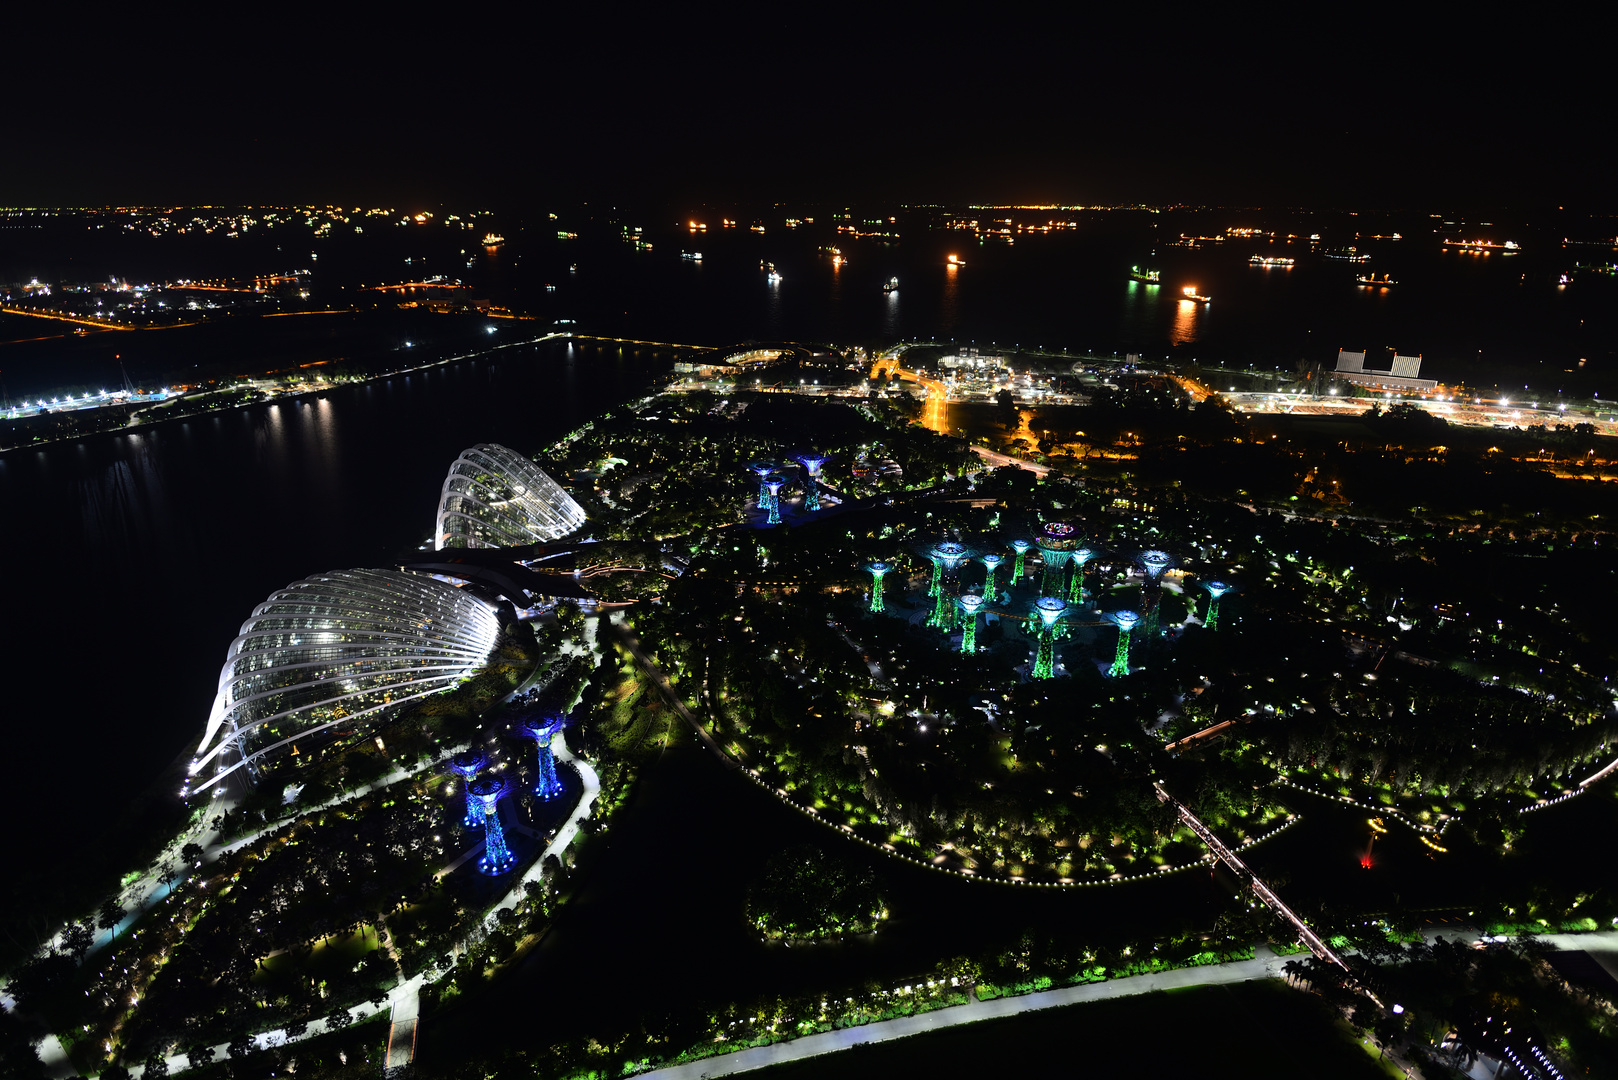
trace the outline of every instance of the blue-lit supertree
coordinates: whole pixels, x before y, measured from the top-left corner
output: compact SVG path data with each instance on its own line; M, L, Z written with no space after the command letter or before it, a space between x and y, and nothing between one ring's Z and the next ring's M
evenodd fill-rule
M1041 621L1036 658L1031 677L1037 679L1054 677L1054 653L1055 625L1065 612L1066 602L1059 597L1045 596L1036 600L1035 609Z
M522 725L523 732L535 740L538 748L537 766L534 795L543 800L548 800L560 794L564 788L558 778L552 746L552 738L565 725L565 718L558 715L527 718Z
M478 863L479 870L487 875L497 876L510 870L517 860L507 847L497 808L498 800L508 794L510 785L502 778L485 774L472 782L468 790L481 801L485 828L485 843L484 852Z
M466 787L463 825L467 827L480 827L485 823L481 804L473 795L470 789L471 780L488 764L487 756L480 750L471 750L454 755L449 762L449 770L463 777L463 783Z
M759 489L757 499L758 509L767 510L771 508L772 496L765 481L768 476L775 472L776 467L773 463L766 461L756 461L749 464L748 469L759 477Z
M869 607L870 612L879 613L884 610L883 590L884 586L883 582L885 574L892 569L891 565L882 561L877 561L867 565L866 570L873 575L873 583Z
M1031 542L1023 539L1011 540L1010 545L1016 553L1010 583L1013 587L1019 582L1024 573L1025 565L1025 556L1028 550L1033 546Z
M1203 586L1209 593L1211 598L1207 613L1203 621L1204 628L1211 631L1218 629L1218 610L1221 597L1227 593L1233 590L1234 586L1218 581L1205 582Z
M1131 632L1140 621L1139 615L1132 611L1117 611L1108 616L1120 629L1114 661L1109 673L1116 678L1129 674L1129 665L1131 638Z
M984 590L984 597L991 601L996 597L995 580L996 571L1003 561L1003 557L998 554L981 555L980 560L987 569Z
M1085 596L1084 583L1085 567L1098 553L1086 546L1080 546L1072 554L1074 568L1072 575L1067 598L1071 603L1082 604Z
M1077 531L1074 526L1060 522L1048 522L1035 539L1044 563L1041 596L1060 597L1066 593L1063 568L1071 557L1078 541Z
M954 541L945 541L935 546L927 555L934 561L934 571L930 591L934 597L934 608L927 625L948 630L953 624L953 605L944 586L945 575L952 577L957 567L971 555L964 545Z
M976 652L975 636L978 614L984 603L984 597L976 594L966 594L959 597L958 602L964 618L964 625L961 649L962 654L971 655Z
M1144 627L1143 638L1148 641L1156 640L1159 632L1159 601L1161 597L1161 575L1172 563L1172 557L1160 550L1149 550L1141 553L1137 560L1146 574L1142 586L1142 608Z
M767 524L780 524L780 488L787 483L787 478L779 473L772 472L764 478L764 484L769 502Z
M796 460L802 465L806 473L806 494L804 508L808 513L820 510L818 495L818 477L822 466L829 458L829 454L811 453L797 456Z

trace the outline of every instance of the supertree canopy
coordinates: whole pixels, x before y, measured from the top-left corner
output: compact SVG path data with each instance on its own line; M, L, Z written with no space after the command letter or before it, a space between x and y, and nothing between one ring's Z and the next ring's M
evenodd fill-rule
M1031 542L1021 539L1011 540L1010 545L1015 552L1015 557L1011 579L1011 585L1015 586L1020 580L1024 572L1025 555L1032 546Z
M1119 635L1114 662L1109 673L1113 676L1121 676L1129 674L1129 660L1131 632L1140 621L1140 616L1134 611L1116 611L1108 617L1119 626Z
M944 587L944 575L952 577L956 568L971 555L964 545L954 541L945 541L935 546L928 554L935 566L930 591L935 600L934 610L928 621L930 626L948 629L952 624L953 607Z
M1208 610L1203 622L1204 627L1209 630L1218 630L1218 615L1219 603L1222 596L1233 590L1234 586L1218 581L1205 582L1203 586L1209 593L1211 598Z
M964 626L961 650L963 654L970 655L976 653L975 636L978 614L984 603L984 597L976 594L966 594L959 597L958 602L964 616Z
M766 461L756 461L749 464L748 469L759 477L760 484L757 499L758 508L763 511L771 508L772 496L766 482L767 477L776 471L776 467L774 463Z
M497 876L510 870L517 860L507 847L497 808L498 800L509 793L509 785L503 778L487 775L472 781L469 791L481 801L485 823L485 845L484 852L478 863L478 869L486 875Z
M787 478L779 473L772 472L764 478L764 486L767 491L769 503L768 508L769 515L767 520L767 524L777 524L781 521L779 510L780 499L779 494L780 488L787 483Z
M1074 526L1060 522L1048 522L1035 540L1045 565L1042 583L1042 595L1056 597L1065 593L1063 568L1071 557L1078 543L1078 533Z
M1032 677L1038 679L1054 677L1054 653L1055 625L1065 612L1067 605L1060 597L1044 596L1036 601L1035 610L1041 621L1036 658Z
M869 607L869 611L879 613L884 611L883 590L884 575L892 568L890 564L882 561L877 561L867 565L866 570L873 575L873 584Z
M806 482L806 495L804 509L810 512L818 511L820 507L818 496L818 478L822 465L829 459L829 455L817 453L808 453L795 458L804 468L807 475Z
M560 794L563 789L557 775L555 760L551 745L552 738L565 725L565 718L559 715L527 718L522 725L523 732L536 741L538 749L537 767L534 793L539 799L548 800Z
M979 557L987 570L984 589L985 597L992 599L996 596L995 583L996 570L1003 563L1003 557L998 554L989 554Z
M472 780L486 765L488 761L487 757L481 750L470 750L455 755L449 760L448 769L461 776L466 789L463 825L467 827L481 827L484 823L484 816L481 802L471 793L470 784Z
M1080 546L1072 554L1074 567L1067 597L1070 603L1078 604L1084 601L1084 579L1085 567L1098 553L1086 546Z

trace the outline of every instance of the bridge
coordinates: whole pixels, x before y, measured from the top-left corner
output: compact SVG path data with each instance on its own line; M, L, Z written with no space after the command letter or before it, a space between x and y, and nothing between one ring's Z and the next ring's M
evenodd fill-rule
M1302 941L1318 959L1348 973L1349 969L1346 963L1295 913L1184 805L1169 795L1162 785L1154 781L1154 787L1159 800L1173 806L1182 822L1194 831L1217 858L1235 872L1241 881L1257 895L1263 903L1297 930Z

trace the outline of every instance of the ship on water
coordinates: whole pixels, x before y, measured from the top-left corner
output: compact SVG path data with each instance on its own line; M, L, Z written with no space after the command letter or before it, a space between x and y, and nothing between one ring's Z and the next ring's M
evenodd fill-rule
M1263 256L1255 253L1249 261L1251 265L1266 267L1272 267L1289 268L1295 265L1295 259L1291 257Z
M492 231L486 232L482 240L482 245L487 248L495 248L501 245L505 242L505 238L501 235Z
M899 280L897 276L893 276L883 286L883 293L894 293L898 291L899 287Z
M1355 245L1344 248L1330 248L1322 253L1327 258L1359 263L1368 262L1370 258L1369 254L1360 253Z
M1131 267L1130 277L1134 280L1153 285L1161 284L1161 271L1153 268L1143 268L1137 265Z
M1182 295L1181 299L1186 302L1201 303L1209 303L1212 297L1198 293L1195 286L1187 286L1182 289Z
M1379 276L1370 274L1357 276L1356 280L1359 285L1370 287L1387 287L1395 285L1397 281L1386 274Z
M1443 248L1453 248L1468 252L1488 254L1498 252L1505 254L1516 254L1521 250L1520 245L1510 240L1501 243L1485 240L1446 239L1442 241Z

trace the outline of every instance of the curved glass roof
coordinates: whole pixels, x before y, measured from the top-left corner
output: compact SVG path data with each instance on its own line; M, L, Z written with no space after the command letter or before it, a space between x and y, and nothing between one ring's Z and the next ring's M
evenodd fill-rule
M378 726L415 701L446 689L484 663L495 646L500 627L494 609L471 594L428 576L395 570L343 570L312 576L280 590L256 607L228 649L201 745L190 769L187 792L201 791L252 762L289 751L294 740L325 730ZM207 780L198 779L212 765Z
M511 547L555 540L582 527L586 516L580 505L533 461L499 444L480 444L463 452L452 465L441 491L434 538L435 549L454 548Z

